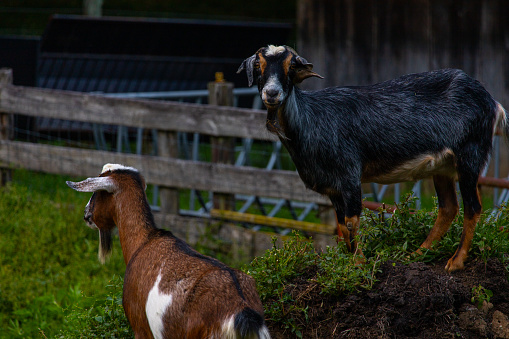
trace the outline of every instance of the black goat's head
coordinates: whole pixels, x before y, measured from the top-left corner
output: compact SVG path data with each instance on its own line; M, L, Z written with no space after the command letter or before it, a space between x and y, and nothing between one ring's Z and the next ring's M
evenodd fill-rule
M248 85L251 86L256 78L256 80L262 100L268 108L276 108L284 102L294 85L300 83L305 79L311 77L324 78L312 71L313 65L300 56L291 48L287 46L276 46L270 45L267 47L260 48L255 54L243 61L237 72L238 73L245 69L248 77Z

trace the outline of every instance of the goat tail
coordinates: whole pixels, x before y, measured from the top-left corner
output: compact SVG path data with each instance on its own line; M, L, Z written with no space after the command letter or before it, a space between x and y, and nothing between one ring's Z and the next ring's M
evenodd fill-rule
M496 114L494 129L495 129L495 133L505 135L506 139L509 140L509 123L507 113L503 106L498 102L496 102L495 114Z
M265 325L263 315L248 307L246 307L240 312L231 317L227 322L223 328L223 337L234 339L270 339L270 335L267 326Z

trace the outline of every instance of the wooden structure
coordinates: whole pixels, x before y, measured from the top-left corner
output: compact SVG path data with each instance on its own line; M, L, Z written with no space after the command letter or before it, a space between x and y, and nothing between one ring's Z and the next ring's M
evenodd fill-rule
M251 167L239 167L219 161L213 162L200 162L176 159L175 132L201 133L216 138L250 138L258 140L277 140L265 130L266 112L259 110L241 109L232 107L157 101L112 98L75 92L17 86L12 85L12 72L8 69L0 69L0 165L3 181L8 180L9 169L17 168L78 177L96 176L105 163L119 163L139 169L149 183L160 186L161 212L156 214L157 224L168 229L192 244L204 239L209 224L217 225L219 220L239 220L216 211L216 219L202 219L178 215L178 189L194 189L219 193L223 196L243 194L316 203L320 205L330 205L327 199L305 188L296 171L268 170ZM154 129L158 131L158 156L139 155L39 144L12 140L12 118L13 114L95 123ZM272 233L254 232L222 222L215 235L235 248L240 248L247 257L251 257L271 247ZM319 247L334 243L333 236L334 226L305 223L297 221L286 221L283 225L309 232ZM260 217L251 220L245 219L239 221L263 223ZM281 224L275 220L273 225Z
M297 52L316 66L314 70L324 76L324 80L308 80L307 86L314 89L337 85L361 85L379 82L405 74L443 68L460 68L483 83L489 92L506 107L509 106L509 2L505 0L323 0L299 0L297 17L298 35Z

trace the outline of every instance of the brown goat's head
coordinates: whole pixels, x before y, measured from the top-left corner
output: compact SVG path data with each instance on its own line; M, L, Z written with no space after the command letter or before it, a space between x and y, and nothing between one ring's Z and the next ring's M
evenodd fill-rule
M117 204L113 196L120 191L119 178L117 174L119 170L135 172L141 179L141 185L145 185L144 180L135 168L114 164L105 164L100 176L86 179L80 182L76 182L66 181L67 185L73 189L80 192L91 192L93 194L85 208L84 215L84 219L86 223L90 228L99 230L100 238L99 255L99 259L103 264L111 252L112 241L111 236L112 231L115 227L115 215L117 208Z
M275 108L284 103L294 85L300 83L307 78L312 77L324 78L312 71L313 65L297 54L295 50L287 46L270 46L261 48L252 56L243 61L237 72L239 74L242 70L246 70L249 87L256 80L263 103L269 108Z

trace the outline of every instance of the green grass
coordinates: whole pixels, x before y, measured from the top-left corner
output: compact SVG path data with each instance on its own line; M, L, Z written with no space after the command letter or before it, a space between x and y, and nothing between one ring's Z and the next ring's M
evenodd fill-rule
M84 207L91 196L84 194L80 194L68 188L64 177L40 174L24 171L14 171L13 181L0 190L0 338L32 338L44 335L51 337L63 328L65 310L86 295L90 297L98 297L106 293L105 287L114 274L123 275L125 267L118 242L114 242L113 256L107 265L100 265L97 259L98 233L86 227L82 219Z

